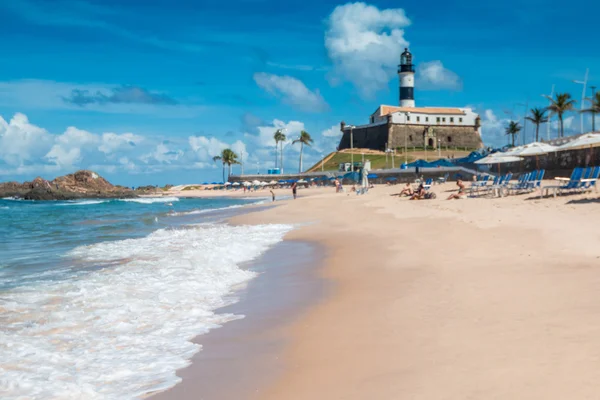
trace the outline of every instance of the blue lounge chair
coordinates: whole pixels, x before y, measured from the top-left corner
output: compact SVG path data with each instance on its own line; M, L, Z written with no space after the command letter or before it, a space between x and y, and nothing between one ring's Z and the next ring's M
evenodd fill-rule
M573 171L567 183L563 185L556 185L546 186L542 189L548 194L552 189L553 193L554 198L563 191L573 190L581 186L581 181L584 171L582 167L576 167Z

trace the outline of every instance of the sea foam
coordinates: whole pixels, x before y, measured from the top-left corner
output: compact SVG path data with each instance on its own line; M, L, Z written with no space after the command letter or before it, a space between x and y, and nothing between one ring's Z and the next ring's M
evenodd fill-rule
M179 198L175 197L148 197L146 198L142 198L122 199L118 199L121 201L128 202L132 202L145 204L160 203L175 202L179 201Z
M91 272L87 269L75 278L57 282L41 282L36 285L7 290L0 297L1 323L0 328L0 391L3 399L45 399L50 398L73 399L130 399L175 385L179 380L174 371L188 365L193 354L200 350L200 345L192 343L192 338L239 316L215 313L215 309L235 301L232 297L233 288L250 280L256 273L240 268L240 264L254 259L283 238L292 227L287 225L236 226L203 224L176 229L160 229L144 238L107 242L75 248L67 256L74 264L104 266Z

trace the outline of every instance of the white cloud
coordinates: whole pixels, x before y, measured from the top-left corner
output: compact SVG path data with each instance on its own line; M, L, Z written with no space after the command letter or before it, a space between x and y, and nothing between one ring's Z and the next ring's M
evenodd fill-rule
M506 126L510 120L508 119L499 119L491 109L486 109L483 115L481 123L482 125L482 140L486 146L496 147L500 147L504 146L509 142L505 131Z
M101 139L102 143L99 147L99 150L104 153L112 153L118 150L130 150L134 148L144 140L143 136L136 135L132 133L117 134L113 133L103 133Z
M334 63L334 68L330 77L333 84L339 81L350 81L358 90L361 96L371 98L378 91L386 88L390 79L396 75L400 53L410 44L404 37L404 28L411 24L403 9L390 9L380 10L376 7L359 2L337 6L331 14L327 22L328 27L325 36L325 44L329 58Z
M416 74L416 87L420 90L462 90L462 81L458 75L452 71L444 67L442 62L438 60L420 63L417 67Z
M21 167L41 158L46 154L52 145L53 141L52 137L46 130L29 123L27 116L21 113L16 113L8 123L0 115L0 159L13 167Z
M303 82L295 78L288 76L281 76L265 73L255 73L254 80L259 87L273 95L281 98L283 102L303 111L314 112L323 112L329 110L329 106L317 90L313 92L306 87Z
M188 142L193 152L195 152L197 157L200 162L205 162L207 163L212 162L212 158L218 155L225 149L230 146L226 143L221 141L213 137L197 136L191 136L188 138Z
M256 128L258 132L258 136L246 135L247 138L252 138L255 144L260 147L275 147L275 142L273 138L274 134L279 128L288 137L284 145L299 137L301 131L306 129L304 123L299 121L292 121L286 122L276 119L275 118L270 125L260 126Z
M339 125L334 125L330 128L325 130L322 132L322 136L329 137L341 137L342 135L342 133L340 129L340 125L338 124Z

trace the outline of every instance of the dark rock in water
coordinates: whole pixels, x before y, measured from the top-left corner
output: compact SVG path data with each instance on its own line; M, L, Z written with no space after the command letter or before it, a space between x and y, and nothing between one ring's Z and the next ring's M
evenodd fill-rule
M52 181L48 181L38 177L32 181L20 184L16 182L12 182L0 183L0 197L17 197L29 200L69 200L87 198L134 198L138 196L130 189L113 185L93 171L81 170L74 173L57 178Z

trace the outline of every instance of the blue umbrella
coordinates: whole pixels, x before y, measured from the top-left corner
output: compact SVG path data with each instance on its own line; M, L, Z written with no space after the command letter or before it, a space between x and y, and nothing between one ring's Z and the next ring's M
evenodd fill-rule
M384 180L388 181L395 181L398 179L395 177L389 177Z
M348 172L350 173L346 173L343 177L343 179L345 179L353 181L358 182L359 178L359 176L358 172Z
M367 176L368 179L374 179L378 178L378 175L377 175L373 173L369 174Z
M215 182L210 183L213 185L217 185L219 183Z
M332 181L336 179L335 177L328 178L330 179L328 180Z
M424 160L418 160L414 162L408 164L409 167L416 167L423 168L435 166L433 165Z
M207 182L205 182L201 185L207 185L210 183Z
M431 163L430 164L434 166L447 167L454 167L455 165L450 161L446 159L441 159L434 161Z

